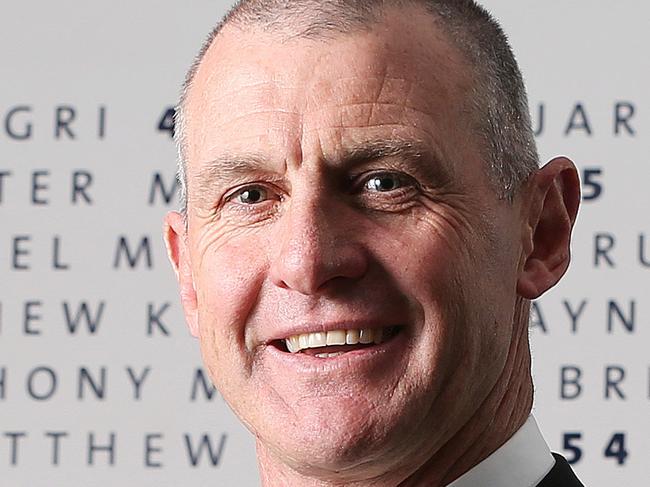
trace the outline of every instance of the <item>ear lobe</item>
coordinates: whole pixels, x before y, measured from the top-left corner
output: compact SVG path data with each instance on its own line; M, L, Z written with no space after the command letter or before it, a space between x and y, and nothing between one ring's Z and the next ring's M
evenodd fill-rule
M198 326L198 319L197 300L187 245L187 235L184 218L179 212L170 212L165 216L163 232L169 260L175 272L180 288L180 295L186 321L190 332L192 336L198 337L199 333Z
M528 209L527 227L524 238L525 261L517 283L517 293L527 299L535 299L556 284L567 270L570 259L570 247L571 231L575 222L580 201L580 183L575 165L567 158L562 157L554 159L536 173L530 185L530 202Z

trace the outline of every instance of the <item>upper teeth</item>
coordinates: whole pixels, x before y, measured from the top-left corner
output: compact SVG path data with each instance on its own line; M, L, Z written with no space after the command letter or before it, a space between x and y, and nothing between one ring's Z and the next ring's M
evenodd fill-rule
M352 345L360 343L365 344L374 343L378 344L382 342L383 334L383 329L379 329L363 328L365 329L334 330L326 332L317 332L295 335L285 339L286 346L290 352L295 353L308 348L316 348L331 345Z

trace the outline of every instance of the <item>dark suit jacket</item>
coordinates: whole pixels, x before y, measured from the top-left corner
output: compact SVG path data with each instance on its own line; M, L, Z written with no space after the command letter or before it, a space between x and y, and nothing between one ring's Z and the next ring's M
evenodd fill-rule
M542 480L536 487L585 487L575 475L565 458L558 454L553 453L555 460L555 465L551 470Z

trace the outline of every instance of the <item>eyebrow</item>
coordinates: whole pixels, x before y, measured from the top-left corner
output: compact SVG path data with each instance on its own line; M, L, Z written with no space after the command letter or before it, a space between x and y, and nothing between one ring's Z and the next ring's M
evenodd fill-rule
M419 142L396 139L382 140L373 140L365 142L348 150L348 154L343 158L353 165L357 161L362 162L365 160L374 160L387 157L404 156L411 158L420 158L424 150Z
M236 181L247 175L254 174L272 173L267 159L261 155L253 153L233 154L225 153L208 162L204 163L198 171L192 178L196 183L196 199L199 205L205 207L215 203L211 200L213 192L221 186L220 182L227 182Z
M391 158L397 159L401 162L408 163L410 169L422 175L428 179L448 179L452 171L452 167L436 148L419 140L397 139L380 139L367 141L357 146L349 148L343 156L341 165L345 167L353 167L375 161Z
M326 165L332 167L341 172L370 163L387 159L395 159L399 161L397 165L406 164L409 170L429 181L445 182L450 178L453 168L440 154L436 147L415 139L394 138L370 140L343 149L342 154L335 159L325 159ZM225 153L205 163L192 179L196 181L196 201L202 206L215 204L212 198L213 193L225 184L231 184L254 175L278 176L277 166L272 165L267 157L257 153Z

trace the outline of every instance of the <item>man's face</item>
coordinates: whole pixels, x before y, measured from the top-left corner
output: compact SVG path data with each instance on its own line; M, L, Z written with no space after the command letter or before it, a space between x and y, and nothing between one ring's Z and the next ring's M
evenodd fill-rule
M227 28L206 55L188 99L188 213L187 250L180 258L196 295L196 307L185 312L195 316L204 362L221 393L270 454L305 471L353 469L374 458L385 459L379 469L389 470L409 458L429 458L479 409L502 372L513 334L517 274L521 267L519 207L500 201L490 186L467 106L472 78L460 55L433 26L429 16L414 16L385 22L366 32L318 40L283 40L278 36ZM321 348L320 332L329 332L335 344L344 336L350 345ZM284 339L314 333L291 344L315 346L291 354ZM368 335L380 344L354 344Z

